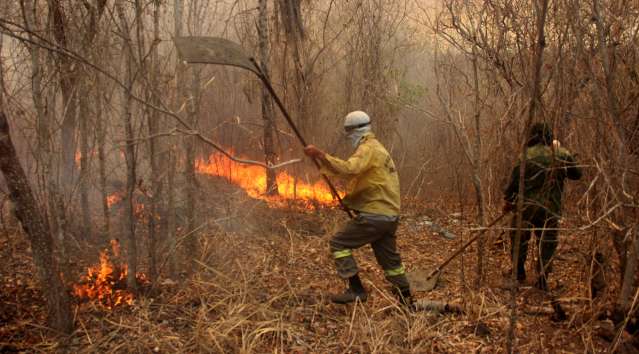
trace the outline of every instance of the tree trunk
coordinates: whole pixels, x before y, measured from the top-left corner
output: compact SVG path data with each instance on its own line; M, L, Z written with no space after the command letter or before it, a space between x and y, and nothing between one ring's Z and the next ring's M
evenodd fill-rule
M177 112L180 112L186 100L185 78L186 70L186 66L181 60L176 59L175 75L176 77L176 100ZM176 176L174 171L169 171L169 188L173 188L172 192L169 196L169 211L174 214L169 217L169 231L171 239L171 244L177 247L177 233L176 215L172 210L174 211L176 207L175 202L175 178ZM183 16L184 4L182 0L175 0L174 5L174 31L175 37L182 36ZM174 147L171 160L172 167L176 167L177 161L177 152ZM189 258L186 262L191 266L192 262L191 258L192 254L189 254L185 257ZM174 247L173 251L178 251Z
M56 220L58 212L54 202L55 194L57 190L57 185L52 168L52 149L51 124L52 116L47 113L47 106L43 97L44 89L42 84L44 69L41 59L41 50L38 46L30 44L25 44L29 50L31 61L31 91L36 112L36 124L37 146L35 155L39 165L41 173L40 181L46 200L45 218L48 222L46 214L48 214L52 221ZM35 7L32 0L21 1L21 7L25 26L29 31L28 35L30 39L34 39L30 32L37 30L37 19ZM56 227L48 229L53 230L57 229L58 222L52 222ZM64 245L61 245L61 250L64 251ZM50 213L46 213L47 208Z
M127 241L127 265L128 269L127 278L127 287L134 293L137 289L136 275L137 271L137 248L135 232L136 221L134 205L134 195L136 183L136 166L135 145L132 118L131 107L133 83L132 62L134 59L130 34L130 30L123 7L122 0L116 4L118 14L123 32L122 52L124 53L124 83L127 89L123 90L122 107L122 115L125 131L126 147L125 147L126 171L126 191L124 205L124 213L125 237Z
M516 279L523 218L522 212L524 205L525 175L526 161L525 157L527 137L538 106L541 102L540 88L541 84L541 72L543 61L543 53L545 46L545 26L548 7L548 0L538 0L542 3L535 2L537 26L536 25L537 34L535 46L535 51L533 59L534 71L532 74L532 87L530 87L530 103L526 122L524 128L523 137L520 148L520 153L521 159L519 173L519 181L516 210L516 228L512 258L511 288L510 309L510 321L507 336L507 353L513 353L515 346L515 331L517 319L516 306L516 301L518 290L518 284Z
M89 107L89 100L93 98L90 94L91 90L90 74L86 67L76 79L76 86L80 88L83 94L78 96L79 112L80 134L80 186L79 184L82 219L82 225L83 237L88 238L92 236L92 230L91 211L89 202L90 178L89 125L91 113ZM99 20L105 8L106 0L99 0L94 4L89 4L85 5L89 11L90 22L83 34L82 50L88 58L94 58L95 62L99 62L99 58L93 49L94 45L94 40L99 28Z
M474 96L475 100L474 105L474 119L475 137L473 149L473 173L472 180L475 191L477 206L478 207L477 222L479 226L483 226L485 223L484 200L482 189L481 177L482 169L481 153L482 149L480 115L481 117L481 107L479 85L479 76L477 62L478 59L476 46L473 46L472 55L473 76L474 88ZM481 287L483 275L483 263L485 244L485 237L479 237L477 244L477 270L475 287L478 289Z
M51 182L49 186L50 199L49 203L53 222L56 227L57 241L60 255L62 271L67 275L69 266L69 257L67 256L66 243L67 234L69 234L67 213L69 209L75 176L75 164L76 142L75 132L76 128L76 105L74 71L72 59L64 55L58 55L54 64L57 71L60 93L62 97L61 149L60 160L58 160L58 179L53 178L54 174L50 172ZM59 0L48 0L48 6L51 17L51 31L58 46L69 49L69 41L67 35L66 16Z
M89 145L88 140L89 132L88 128L89 112L88 101L92 95L83 95L79 100L80 116L79 114L80 126L80 178L79 183L82 220L82 236L86 239L90 239L92 234L91 225L91 220L89 198L90 174ZM89 87L86 73L80 81L82 88L82 92L91 92Z
M195 176L195 136L186 136L183 138L185 150L185 167L184 174L186 198L185 212L186 224L186 238L185 242L188 259L189 274L193 272L195 263L195 256L197 252L196 215L195 216L196 204L197 184ZM186 105L187 111L187 122L193 129L197 129L199 111L200 97L201 68L195 66L191 66L189 71L191 83L187 93L186 84L188 75L185 67L178 63L178 95L181 99L180 106ZM200 23L198 20L201 10L199 2L193 1L189 6L189 11L187 27L191 35L198 35L200 31ZM182 17L183 5L180 1L179 18L177 8L176 9L176 36L182 35Z
M62 97L63 112L62 117L61 131L62 153L61 170L62 174L63 188L66 195L71 195L71 188L74 182L75 172L76 136L75 138L77 105L76 104L76 85L74 65L70 58L64 55L59 55L57 59L60 90ZM49 12L52 17L52 32L57 44L63 48L69 48L69 41L67 29L66 16L62 5L59 0L48 0Z
M184 140L186 160L185 165L186 200L185 211L187 223L186 231L187 235L186 243L189 256L189 273L194 272L195 258L197 251L196 222L195 212L197 202L196 198L197 188L195 172L195 136L186 136ZM191 83L188 108L188 122L191 127L196 128L198 119L199 110L200 82L201 72L199 68L192 68L191 75Z
M157 231L158 216L165 213L160 212L162 191L162 185L161 170L159 166L158 153L159 138L156 137L159 131L159 123L160 115L154 110L147 113L147 122L149 134L149 155L151 171L151 193L148 231L149 243L148 249L149 257L149 276L152 283L155 283L157 276L157 258L156 254L158 230ZM160 73L158 54L158 46L160 42L159 27L160 9L161 5L159 0L154 0L153 25L153 40L151 52L151 69L150 86L151 100L154 106L160 106L158 80Z
M274 113L272 100L267 89L262 84L262 96L261 104L262 116L264 123L263 139L265 160L266 164L274 164L276 160L273 138L274 128ZM269 45L268 16L267 0L259 0L258 38L259 40L259 53L262 70L267 77L269 76ZM278 189L275 171L271 169L266 169L266 194L271 195L278 195Z
M312 114L309 113L309 101L308 97L311 90L310 85L306 77L303 53L303 48L304 32L301 20L301 4L299 0L280 0L280 16L284 25L286 40L287 38L285 51L290 46L294 72L294 89L298 122L298 127L304 136L311 132L309 129L312 123ZM260 31L260 25L258 20L258 36ZM268 31L265 25L264 31Z
M176 167L175 150L172 146L168 152L167 191L167 201L166 208L167 214L166 227L166 231L168 246L168 272L174 279L177 274L177 240L176 217L175 192L176 190L175 185Z
M102 97L100 93L102 89L101 85L100 74L95 74L95 93L94 97L96 106L96 127L98 158L99 178L99 182L101 194L101 201L104 225L102 231L102 240L104 241L108 240L110 232L110 209L108 201L107 175L107 158L105 149L106 139L106 126L102 116Z
M42 85L43 75L43 68L41 62L41 50L38 46L30 44L26 44L30 54L31 64L31 89L36 116L37 149L35 154L42 171L43 183L46 187L48 181L47 177L49 173L51 164L50 161L50 126L48 118L45 112L46 110L43 98L43 89ZM30 32L37 30L35 8L32 0L22 0L21 5L25 27L29 31L27 34L30 39L34 39Z
M0 56L0 167L10 192L10 197L15 206L15 213L30 241L38 277L45 300L47 309L47 318L49 326L62 333L71 333L73 329L73 318L71 310L69 295L63 284L53 250L53 240L46 221L38 207L26 175L21 165L11 138L9 126L5 112L3 92L4 92L4 77L2 69L2 59ZM0 53L3 46L0 38Z

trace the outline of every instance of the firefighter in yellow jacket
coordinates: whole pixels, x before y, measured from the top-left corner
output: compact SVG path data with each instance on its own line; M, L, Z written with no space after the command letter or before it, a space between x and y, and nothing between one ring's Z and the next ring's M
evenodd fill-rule
M349 179L347 193L343 200L345 205L356 213L356 217L348 222L330 241L330 246L339 276L348 280L349 286L345 292L331 297L332 302L343 304L359 301L366 301L367 294L358 275L358 268L351 251L370 243L378 262L383 269L387 280L393 284L393 291L402 304L408 305L412 302L409 284L397 249L395 233L398 225L400 208L400 191L398 174L391 156L371 131L369 115L360 111L354 111L345 116L344 129L355 151L349 159L345 161L330 155L309 144L304 150L307 155L320 161L323 174Z

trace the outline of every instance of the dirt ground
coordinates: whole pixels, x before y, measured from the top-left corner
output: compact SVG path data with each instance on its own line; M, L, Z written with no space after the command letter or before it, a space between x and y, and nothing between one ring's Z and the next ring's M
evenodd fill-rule
M480 291L475 290L476 249L472 247L446 268L435 291L414 293L417 299L442 301L461 306L463 314L436 313L427 311L407 312L398 307L369 247L355 251L365 286L372 294L366 303L346 306L333 305L327 299L329 294L343 289L344 283L336 277L328 249L328 239L347 218L340 210L306 211L268 208L264 203L247 201L233 216L211 219L199 236L201 253L194 276L176 279L162 278L154 285L154 291L139 296L133 306L107 310L93 303L77 303L74 308L77 331L69 338L52 336L44 327L44 314L27 242L19 232L14 230L0 237L2 290L0 313L0 352L145 353L151 352L288 353L485 353L504 352L510 316L508 308L510 293L503 273L509 269L507 233L497 230L486 234L485 277ZM606 300L591 302L587 280L589 236L584 232L563 232L550 283L552 297L558 299L568 314L567 321L553 323L550 296L532 287L534 274L531 258L527 265L530 279L521 287L517 297L516 345L520 353L602 352L612 345L597 334L600 329L612 327L610 322L596 320L592 316ZM414 204L407 207L397 234L404 263L409 272L432 269L471 235L468 215L439 207L439 203ZM98 260L98 247L92 247L78 255L77 267ZM448 239L433 231L432 221L457 237Z

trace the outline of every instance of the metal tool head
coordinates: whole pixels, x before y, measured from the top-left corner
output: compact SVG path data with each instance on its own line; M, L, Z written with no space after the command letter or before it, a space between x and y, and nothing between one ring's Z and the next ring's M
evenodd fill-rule
M179 56L186 62L194 64L212 64L236 66L253 72L259 75L257 69L251 60L251 58L238 43L222 38L216 37L187 36L183 37L176 37L174 40Z
M422 269L417 269L406 273L407 277L411 287L411 290L418 291L423 291L425 292L433 290L437 285L441 272L441 270L433 274L429 271Z

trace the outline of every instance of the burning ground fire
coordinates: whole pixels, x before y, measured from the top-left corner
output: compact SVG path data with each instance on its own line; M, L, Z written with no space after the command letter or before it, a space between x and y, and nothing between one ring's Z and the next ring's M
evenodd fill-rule
M127 267L125 264L115 265L112 263L107 250L100 251L100 260L99 264L89 267L87 271L86 275L82 276L80 283L73 286L73 293L79 299L83 300L96 301L103 306L112 310L115 306L130 305L134 302L134 295L126 289ZM111 246L114 257L118 258L120 253L118 240L111 240ZM138 283L148 283L146 276L142 273L138 273L136 276Z
M248 195L254 198L264 200L271 206L281 206L284 201L301 201L309 208L319 205L328 206L337 205L328 187L321 182L310 184L297 180L285 172L279 172L276 176L278 187L278 195L272 196L266 194L266 174L264 168L257 166L236 163L220 153L213 153L207 160L201 159L196 160L196 171L201 174L222 177L245 190ZM73 285L73 292L76 298L95 302L109 309L124 305L132 305L135 295L126 289L126 282L128 270L126 264L114 264L109 255L110 251L106 249L101 251L99 264L89 267L86 274L82 276L79 284ZM110 209L124 201L124 192L116 191L107 197L107 204ZM112 239L111 244L113 259L120 259L120 250L118 241ZM140 203L134 203L134 210L138 218L144 211L144 205ZM149 283L144 274L138 273L136 277L139 284Z
M285 172L279 172L276 176L279 195L271 196L266 194L266 174L264 168L258 166L239 164L229 159L221 153L213 153L207 160L201 159L196 160L196 169L198 173L213 176L223 177L245 190L248 195L254 198L264 200L271 206L281 206L284 201L302 201L308 209L318 205L329 206L337 205L330 191L322 182L308 184L298 180ZM109 255L110 251L106 249L101 251L99 264L89 267L86 274L82 276L80 282L73 286L73 293L80 300L94 301L109 309L124 305L132 305L135 295L126 289L127 268L126 264L114 264ZM110 209L124 200L124 193L118 190L107 197L107 203ZM113 258L117 260L120 256L119 242L112 239L111 244ZM134 203L134 209L138 217L144 212L144 205L140 203ZM139 284L149 283L144 274L138 273L136 277Z
M221 153L214 153L209 156L207 160L199 159L196 162L196 169L198 173L207 175L223 177L245 190L249 196L267 201L272 206L278 206L283 202L289 200L296 200L305 202L309 207L315 204L327 206L332 206L337 205L328 187L322 181L312 184L308 184L296 179L284 171L278 173L276 177L278 186L279 195L271 196L266 194L266 176L265 169L259 166L240 164L229 159Z

